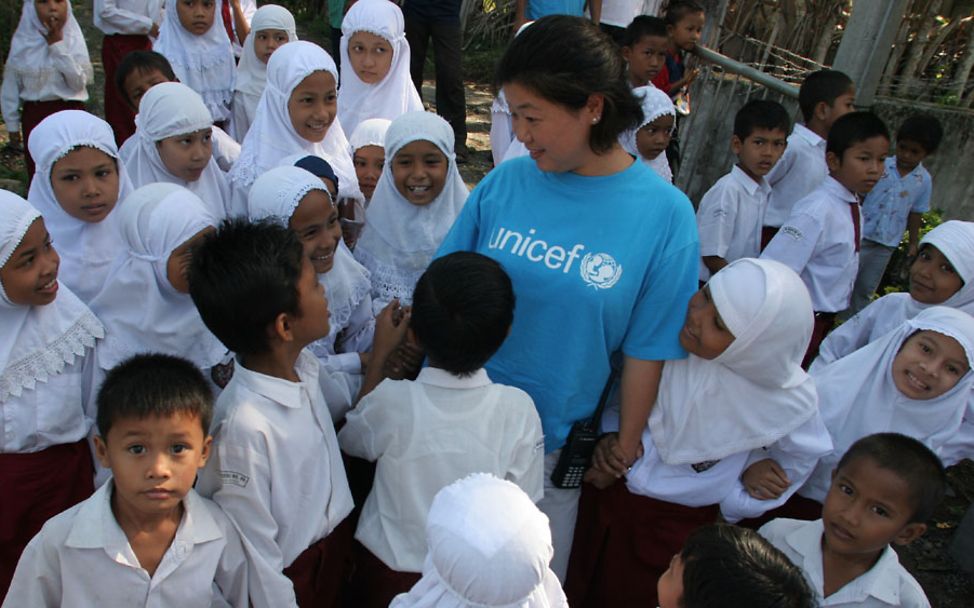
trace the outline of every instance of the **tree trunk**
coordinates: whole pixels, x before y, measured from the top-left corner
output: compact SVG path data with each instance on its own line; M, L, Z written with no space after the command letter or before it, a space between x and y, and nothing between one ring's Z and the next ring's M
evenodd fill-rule
M908 40L912 24L910 19L906 18L902 22L897 35L881 81L881 86L886 86L888 91L892 90L893 86L893 82L897 74L901 59L908 45ZM905 11L907 15L912 14L913 2L910 3Z
M974 23L968 25L968 41L963 55L958 65L954 78L955 83L950 92L959 102L964 98L964 94L971 72L974 67ZM970 107L971 103L971 96L964 100L964 107Z
M911 98L917 85L918 74L917 69L936 25L936 20L943 0L931 0L920 26L917 31L917 36L910 48L910 53L906 64L902 72L902 81L898 91L901 97Z

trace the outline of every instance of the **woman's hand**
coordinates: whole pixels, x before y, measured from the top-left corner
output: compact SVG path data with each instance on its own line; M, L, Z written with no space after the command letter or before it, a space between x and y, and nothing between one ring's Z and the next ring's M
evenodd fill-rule
M746 469L742 475L741 482L753 498L760 500L770 500L778 498L790 487L791 483L785 472L775 460L769 458L755 462Z
M617 433L608 433L602 437L596 445L593 455L592 468L604 475L608 475L616 479L624 477L628 472L633 464L644 452L640 442L633 455L628 454L622 447Z

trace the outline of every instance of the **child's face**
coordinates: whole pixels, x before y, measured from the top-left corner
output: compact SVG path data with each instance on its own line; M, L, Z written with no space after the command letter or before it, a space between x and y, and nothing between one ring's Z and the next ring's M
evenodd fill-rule
M298 283L299 311L297 316L289 316L288 322L293 341L297 344L304 346L328 335L330 327L328 302L323 285L319 282L317 274L312 264L308 258L304 258L302 264L302 273Z
M161 160L166 169L175 177L190 182L198 181L209 163L212 156L212 128L206 128L190 133L166 138L155 143Z
M875 555L890 543L907 544L922 534L926 526L921 523L910 523L915 509L912 498L912 492L907 482L893 471L879 466L871 457L861 457L853 460L835 472L823 506L822 517L824 527L823 550L844 556Z
M38 218L29 227L19 245L15 248L10 257L0 270L0 282L9 300L16 305L27 306L42 306L53 302L57 295L58 287L57 275L60 259L54 248L42 218Z
M383 37L364 31L358 31L353 34L349 40L348 47L349 60L354 71L358 78L367 84L376 84L382 81L390 71L393 58L393 50L391 44Z
M768 174L773 167L781 157L787 145L787 135L782 129L769 129L757 127L742 141L735 134L732 138L732 150L738 157L740 167L752 178L757 180Z
M195 35L200 36L206 34L213 25L215 17L215 0L177 0L178 2L176 9L180 23L184 29Z
M658 580L657 585L658 608L681 608L682 604L683 590L683 580L684 566L681 554L677 553L672 557L668 568Z
M882 136L877 136L855 143L845 150L840 159L834 152L827 152L826 158L831 176L851 191L863 195L871 191L884 172L884 162L888 152L889 140Z
M658 36L644 36L631 46L622 47L622 54L628 64L629 77L632 84L639 86L645 86L656 77L665 64L666 55L669 45L668 37Z
M126 76L123 83L123 94L131 108L137 112L141 99L148 90L157 84L171 81L158 69L151 69L147 71L135 69Z
M87 222L96 223L102 221L113 209L119 196L119 176L115 159L98 149L84 146L73 149L53 164L50 176L52 189L59 204L70 217Z
M254 33L254 51L256 56L262 63L266 64L273 53L281 46L289 42L288 31L277 29L265 29Z
M854 86L849 88L846 92L838 96L831 105L825 102L820 102L816 107L815 115L825 127L826 131L830 129L833 123L839 118L850 112L854 111L855 90Z
M371 200L378 180L381 175L385 159L383 146L369 145L355 150L353 156L353 161L360 189L367 200Z
M940 396L950 391L969 370L969 364L963 347L952 337L929 330L921 330L913 334L904 342L892 363L892 375L895 386L905 397L916 400L929 400Z
M688 305L687 318L679 336L680 343L686 351L704 359L714 359L726 350L736 338L725 325L720 316L712 300L709 287L705 286L692 296Z
M923 304L942 304L963 287L964 282L952 264L936 246L925 244L920 247L917 257L910 268L910 294L913 299Z
M337 113L337 92L335 80L331 73L326 71L316 71L300 82L291 93L288 103L288 110L292 125L299 136L312 143L320 143L324 138Z
M120 514L130 514L142 517L162 517L178 512L182 500L193 486L198 470L204 466L209 455L212 438L204 434L199 416L186 413L175 413L167 416L151 416L144 418L123 418L114 422L106 437L95 437L97 456L102 465L112 470L115 488L111 503L117 519Z
M636 132L636 146L640 156L647 160L653 160L666 150L670 142L675 119L674 115L664 115L645 125Z
M174 289L178 292L184 294L189 294L188 271L193 250L207 235L215 231L214 227L207 227L196 234L173 250L168 258L166 268L167 278Z
M46 26L49 31L60 29L66 23L68 10L67 0L34 0L34 4L37 15L42 24Z
M400 149L393 158L392 173L395 187L412 205L423 206L432 203L443 190L449 167L449 160L436 145L426 140L419 140L410 143Z
M692 50L701 37L703 28L705 24L705 14L702 12L692 13L685 16L676 24L667 26L673 46L686 51Z
M332 269L334 262L334 255L342 235L338 212L327 194L319 190L311 190L303 198L289 220L289 226L298 236L302 243L305 254L318 275L326 273Z
M903 173L908 173L914 170L929 154L925 148L920 144L912 140L906 139L897 139L895 151L897 169Z

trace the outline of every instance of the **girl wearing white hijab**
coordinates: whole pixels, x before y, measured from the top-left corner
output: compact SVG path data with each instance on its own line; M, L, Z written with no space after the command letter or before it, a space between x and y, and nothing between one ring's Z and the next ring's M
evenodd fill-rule
M404 33L404 19L401 9L394 3L383 0L360 0L352 5L342 21L341 54L341 69L345 76L339 94L339 117L346 132L352 133L361 121L371 118L383 118L392 120L407 112L424 110L423 103L410 77L410 49Z
M671 137L676 128L676 109L670 97L661 90L652 85L634 88L633 92L641 102L644 116L640 124L634 129L623 133L619 139L620 143L627 152L636 158L640 159L668 183L672 183L673 177L665 151ZM639 139L644 138L648 140L650 127L664 135L644 146L640 146ZM640 147L645 152L648 147L656 155L650 158L641 152Z
M352 394L356 394L361 380L362 358L360 354L371 350L375 326L370 295L371 286L368 271L354 259L342 241L337 208L322 180L306 170L295 166L282 166L270 170L256 180L251 190L248 205L248 216L253 220L271 217L295 230L323 285L328 302L330 325L329 334L308 347L331 370L352 376Z
M974 409L970 404L974 378L970 368L974 363L974 318L962 311L941 306L933 306L924 310L892 331L851 354L813 372L820 399L820 411L834 443L834 450L822 457L813 474L798 493L822 504L829 489L832 471L845 451L857 440L873 433L892 432L904 434L921 441L937 454L946 467L972 455L971 448L974 443Z
M539 510L524 491L515 484L481 472L459 480L437 492L429 512L426 528L429 550L423 568L422 578L408 593L397 595L389 608L567 608L568 604L557 578L549 567L553 551L547 517Z
M226 177L213 157L211 136L213 120L200 95L182 83L168 82L155 85L142 96L136 121L136 134L122 145L120 154L135 188L158 182L172 183L190 190L205 203L206 209L216 222L231 214L228 208L230 192Z
M266 85L257 109L256 116L243 142L241 153L229 174L232 192L232 209L238 214L245 214L250 187L259 175L280 164L282 158L301 153L323 158L331 164L339 178L339 198L362 200L348 148L348 141L337 117L337 95L338 73L334 61L321 47L306 41L294 41L276 50L268 62ZM315 85L309 92L301 87ZM311 82L320 77L324 83ZM294 93L301 93L304 98L300 99Z
M231 118L230 105L233 95L236 67L235 60L230 40L221 20L215 17L215 3L201 10L208 11L211 26L202 33L194 33L184 25L184 21L193 18L197 9L184 7L184 1L171 0L166 3L166 12L160 28L159 36L153 44L153 50L165 56L169 61L178 80L200 94L214 122L223 123ZM206 13L199 15L204 23ZM183 18L179 12L192 16Z
M365 199L366 206L370 202L385 162L385 136L391 121L380 118L376 118L361 121L349 137L349 146L353 161L359 187Z
M454 135L449 123L435 114L428 112L410 112L393 120L386 134L385 148L387 160L366 214L366 223L355 247L354 255L371 273L372 281L373 309L376 314L387 304L397 297L402 305L410 305L416 282L425 269L465 203L469 192L457 168L454 150ZM415 142L428 142L442 153L446 161L445 170L435 177L430 170L420 177L423 187L436 194L431 201L417 204L409 200L409 170L397 164L397 158L404 149ZM423 165L424 161L414 160L410 165Z
M27 200L44 215L47 228L60 253L62 281L84 302L90 301L102 288L111 265L123 249L117 221L117 202L127 197L133 188L118 154L112 129L105 121L84 111L64 110L48 117L33 131L28 144L31 155L37 160L39 171L31 182ZM70 194L61 194L72 200L60 200L53 186L54 179L67 184ZM83 187L71 187L71 181L86 180ZM97 207L91 211L85 207Z
M0 485L3 489L4 519L0 529L0 596L5 595L21 551L47 519L88 497L94 489L92 460L86 437L90 426L83 403L87 390L84 370L91 361L91 350L104 333L103 325L70 290L57 284L58 255L51 246L41 214L21 197L0 189L0 328L0 413L6 430L0 437Z
M818 356L810 367L814 371L847 355L886 334L932 305L941 305L961 310L974 316L974 222L950 220L932 229L921 240L918 257L910 267L910 292L885 295L871 303L856 315L831 332L822 343Z
M258 104L266 83L267 62L270 56L264 53L272 53L283 43L292 42L298 39L294 17L286 8L273 4L260 7L253 16L250 33L244 42L242 55L238 67L235 87L232 104L232 128L235 139L242 142L255 117ZM287 38L283 41L278 39L282 32ZM261 56L257 55L257 50L261 50Z
M106 371L135 354L153 352L183 357L192 362L211 378L211 369L225 361L227 350L205 326L189 294L185 273L193 245L207 232L213 230L214 222L199 197L182 187L167 183L157 183L141 187L121 203L119 221L125 251L112 269L104 288L91 302L92 308L106 326L106 335L96 352L99 369Z
M15 144L28 141L30 132L44 117L64 109L84 109L83 102L88 100L87 85L93 78L93 71L83 34L73 14L70 0L66 0L63 4L49 3L43 6L35 4L35 0L24 0L20 20L11 40L0 89L0 108L11 142ZM29 180L33 176L34 162L25 150Z
M644 452L621 482L610 477L600 482L610 486L600 491L584 484L566 588L572 606L594 600L602 605L657 605L655 581L666 571L670 559L694 530L715 520L719 511L728 522L753 517L784 503L810 475L818 458L831 450L831 442L818 412L815 384L800 366L813 327L812 304L799 276L781 263L746 258L733 262L719 272L691 299L680 339L689 357L664 363L659 392L641 440ZM603 459L597 455L594 468L601 470ZM646 585L634 586L632 580L646 581ZM599 446L612 445L613 435Z

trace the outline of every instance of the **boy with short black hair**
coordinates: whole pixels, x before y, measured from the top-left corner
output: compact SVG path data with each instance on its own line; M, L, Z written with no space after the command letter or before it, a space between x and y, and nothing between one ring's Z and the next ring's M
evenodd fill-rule
M895 154L886 159L884 175L863 202L863 240L858 273L848 314L849 318L865 307L878 287L893 252L899 245L905 229L908 233L908 257L917 257L922 214L929 211L932 186L931 175L921 163L939 147L944 132L940 123L932 114L913 114L905 120L897 132Z
M812 608L814 595L803 578L801 570L790 562L784 554L752 530L726 524L715 524L698 529L689 537L682 551L673 557L670 567L657 583L660 608L736 608L742 606L753 608Z
M926 531L926 523L942 500L946 490L946 476L940 459L920 441L897 433L879 433L862 438L852 445L839 462L823 507L822 518L815 521L777 519L763 526L760 532L803 570L820 606L837 606L842 605L930 607L921 587L900 563L890 544L907 545Z
M833 123L843 115L854 110L855 88L853 81L845 74L837 70L823 69L810 74L804 79L799 92L799 104L805 124L796 124L790 137L784 155L767 177L772 192L764 223L762 246L766 246L788 217L794 204L817 188L828 174L829 169L826 163L826 141Z
M543 494L543 440L541 423L531 398L520 389L491 383L483 366L504 342L513 320L514 298L511 280L497 261L477 253L457 252L433 261L419 280L414 291L410 331L427 354L429 366L423 369L415 381L384 381L351 411L338 437L345 453L377 462L375 486L366 500L356 534L357 569L352 585L357 591L355 606L387 606L395 595L407 591L420 577L427 549L424 527L432 499L441 488L472 473L487 472L518 484L535 503Z
M750 100L738 111L735 117L731 146L739 161L729 173L716 182L704 196L697 211L697 218L702 260L699 279L705 283L710 276L734 260L759 256L762 224L771 189L765 178L785 151L786 141L791 130L791 121L786 110L777 102L766 100Z
M207 604L278 606L286 589L260 573L260 563L247 564L253 550L218 506L192 490L198 469L203 467L210 453L212 438L207 434L212 414L212 394L208 384L194 364L169 355L143 354L124 361L109 372L98 394L96 450L100 462L114 474L93 496L48 521L24 551L4 606L108 605L193 605L205 598Z
M869 112L853 112L838 119L829 133L826 150L829 175L814 191L797 202L781 228L764 250L762 257L780 261L799 273L809 291L815 313L815 327L803 365L806 369L818 352L818 346L833 326L836 314L848 307L857 271L861 236L859 199L873 188L881 176L889 145L888 129L880 118Z
M669 37L666 23L662 18L645 15L641 15L634 18L630 24L625 28L621 50L623 56L627 63L627 72L630 85L634 88L649 85L666 65L666 59L669 46Z
M338 606L352 532L346 518L353 506L332 420L321 388L330 378L306 346L329 332L328 304L313 267L295 233L271 220L251 223L241 219L228 220L194 252L189 273L190 293L206 325L238 357L233 377L218 399L214 427L215 445L211 459L201 473L197 490L216 501L238 526L270 569L289 577L299 605Z

